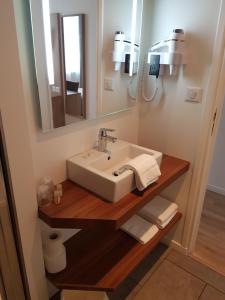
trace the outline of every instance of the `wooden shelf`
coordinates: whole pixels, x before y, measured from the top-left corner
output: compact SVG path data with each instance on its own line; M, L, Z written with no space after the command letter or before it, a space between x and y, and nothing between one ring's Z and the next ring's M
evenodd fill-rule
M110 233L106 232L97 233L92 231L83 230L66 242L65 244L67 251L67 268L63 271L57 274L47 274L47 278L59 289L99 290L112 291L116 289L129 274L159 242L162 238L175 224L181 218L181 214L177 213L170 223L162 230L157 233L154 238L144 245L141 244L120 230L115 231Z
M130 193L117 202L115 203L110 203L68 180L63 183L64 196L60 205L51 204L50 206L39 209L39 217L50 226L54 228L74 228L89 229L106 228L112 230L117 229L148 202L189 169L189 162L173 157L166 155L164 155L162 160L161 169L162 174L157 182L153 184L142 192L136 190Z
M158 181L142 192L136 190L115 203L111 203L107 202L90 192L67 180L63 184L64 194L61 205L51 205L47 207L39 209L39 214L40 218L52 227L59 228L84 228L80 232L67 241L65 244L67 251L67 268L63 271L57 274L47 274L47 278L59 289L71 289L112 291L116 289L129 274L159 242L178 221L182 217L179 212L166 227L158 232L153 239L146 244L142 245L122 231L117 229L150 200L189 169L189 162L169 156L164 155L161 166L161 170L162 174Z

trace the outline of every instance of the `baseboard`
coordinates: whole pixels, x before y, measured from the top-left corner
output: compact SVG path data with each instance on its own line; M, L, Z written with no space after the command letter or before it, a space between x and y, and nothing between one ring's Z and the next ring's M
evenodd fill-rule
M175 250L181 253L181 254L188 255L188 249L184 247L179 243L177 241L168 239L169 238L164 237L162 240L162 244L163 243L169 246Z
M225 195L225 189L218 186L213 185L209 184L207 186L207 190L218 193L218 194Z
M171 242L171 247L177 251L185 255L188 255L188 249L184 247L179 243L173 240Z

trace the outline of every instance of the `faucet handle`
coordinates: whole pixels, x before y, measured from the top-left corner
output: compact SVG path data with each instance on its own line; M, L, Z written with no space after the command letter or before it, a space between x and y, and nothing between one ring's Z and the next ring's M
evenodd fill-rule
M103 137L107 136L107 132L113 132L116 130L114 129L104 128L100 128L99 131L99 136L103 136Z

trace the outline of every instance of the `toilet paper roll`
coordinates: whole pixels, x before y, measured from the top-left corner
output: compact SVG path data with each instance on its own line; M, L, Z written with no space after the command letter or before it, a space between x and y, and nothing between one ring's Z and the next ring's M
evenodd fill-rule
M50 273L57 273L65 269L67 264L66 261L66 251L65 247L64 247L61 253L59 253L53 256L49 256L45 254L44 255L44 259L46 270Z
M62 237L62 235L60 231L53 231L49 233L48 232L47 239L45 242L45 245L44 250L45 254L50 257L53 256L58 255L56 254L62 253L62 252L64 248Z

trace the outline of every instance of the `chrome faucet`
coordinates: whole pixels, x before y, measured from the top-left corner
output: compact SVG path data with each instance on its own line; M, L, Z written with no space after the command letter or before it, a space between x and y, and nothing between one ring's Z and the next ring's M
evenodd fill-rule
M98 136L98 145L97 147L98 151L103 152L105 152L109 154L110 157L110 153L111 154L109 150L107 150L107 142L109 141L113 143L115 143L117 139L116 137L111 136L106 133L108 132L112 132L116 131L114 129L100 128Z

